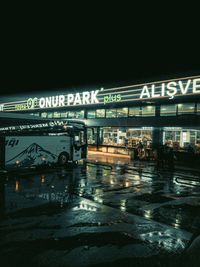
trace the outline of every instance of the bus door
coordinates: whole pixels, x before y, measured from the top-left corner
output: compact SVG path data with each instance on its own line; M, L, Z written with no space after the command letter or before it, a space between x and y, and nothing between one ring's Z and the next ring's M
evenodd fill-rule
M74 153L73 157L75 161L76 160L85 159L87 154L87 152L86 131L82 130L80 131L75 131L74 138Z
M73 153L73 159L74 161L79 160L81 159L82 149L81 144L80 131L76 131L74 134L74 144L73 148L74 146Z

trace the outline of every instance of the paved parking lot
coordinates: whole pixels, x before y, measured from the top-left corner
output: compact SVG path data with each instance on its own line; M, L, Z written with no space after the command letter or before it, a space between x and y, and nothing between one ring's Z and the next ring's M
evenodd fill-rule
M147 266L177 266L183 259L187 248L200 227L200 184L198 171L179 169L172 172L166 169L157 170L153 163L143 162L133 162L126 158L108 157L91 154L86 164L80 164L76 167L69 167L65 169L58 168L50 170L41 170L37 172L14 174L6 176L2 193L5 197L4 213L1 220L0 227L1 240L0 245L1 266L52 266Z

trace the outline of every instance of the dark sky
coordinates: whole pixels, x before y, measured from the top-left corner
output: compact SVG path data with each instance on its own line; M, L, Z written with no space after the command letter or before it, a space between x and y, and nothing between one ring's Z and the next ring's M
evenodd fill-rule
M0 82L1 90L1 94L11 94L41 91L52 90L55 88L63 88L90 87L131 83L139 83L170 78L174 78L187 75L200 74L200 67L191 60L185 59L179 57L177 61L170 57L168 58L164 56L155 56L152 58L150 54L139 58L137 54L131 53L125 57L116 55L116 57L102 57L98 55L79 55L73 58L67 55L57 58L53 57L47 58L43 58L30 56L27 58L10 58L6 63L5 67L2 72L2 77Z
M198 43L191 44L191 39L188 39L190 46L186 43L186 39L171 39L164 36L162 40L158 35L151 39L147 36L134 38L130 33L130 38L111 36L109 40L97 34L97 40L93 40L92 34L89 39L85 36L74 39L70 35L65 42L57 37L51 39L31 36L29 38L25 35L21 40L18 36L7 43L2 51L3 56L0 61L1 67L0 89L1 95L34 92L45 90L50 91L57 88L72 88L91 87L122 84L129 83L141 83L145 82L179 77L187 75L200 74L200 59Z
M0 95L33 92L58 88L93 87L106 84L135 83L195 74L200 74L200 53L198 37L199 27L198 16L194 15L194 5L189 12L189 5L186 5L186 14L170 6L166 16L163 11L168 7L160 5L160 12L157 5L150 10L146 5L139 9L133 8L126 5L124 9L120 3L119 13L112 7L110 11L107 6L99 13L100 6L88 14L79 7L74 9L59 7L59 13L53 4L51 12L46 6L34 9L33 5L25 13L23 8L18 13L14 7L3 10L5 18L2 17L0 71ZM194 20L187 18L190 12Z

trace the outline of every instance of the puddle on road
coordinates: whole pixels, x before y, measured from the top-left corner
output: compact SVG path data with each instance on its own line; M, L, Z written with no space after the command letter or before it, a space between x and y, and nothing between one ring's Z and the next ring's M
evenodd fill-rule
M200 206L194 206L186 204L181 204L183 205L178 205L174 206L170 205L169 206L167 205L154 210L153 213L153 218L158 221L164 223L167 221L168 224L178 229L184 229L191 232L196 232L200 227Z
M156 193L154 194L144 194L137 196L134 197L134 199L145 201L151 203L160 203L167 202L172 200L172 198L167 197Z
M149 214L140 211L143 205L154 203L166 203L176 198L182 198L189 195L200 196L200 186L199 177L192 174L187 176L179 172L178 175L165 172L157 172L146 164L135 166L126 165L113 168L107 165L89 163L85 166L78 166L73 169L59 169L46 173L29 174L12 177L8 177L5 183L4 190L5 199L4 204L4 213L13 213L25 209L34 211L34 207L38 209L38 213L43 211L37 208L43 205L48 205L54 207L56 204L58 210L74 202L77 196L84 197L94 201L94 202L107 205L129 213L136 214L151 219L181 228L192 230L187 227L188 221L193 219L198 220L198 209L190 207L190 213L187 206L183 206L180 215L184 219L179 223L170 219L170 212L173 219L176 208L168 206L158 208ZM79 203L74 209L80 209L87 210L92 212L96 211L97 207L86 205ZM188 180L192 187L187 187ZM50 214L52 209L48 208Z
M78 166L73 169L59 169L46 173L42 172L8 177L1 189L4 198L2 210L9 220L28 220L32 217L34 222L46 218L41 224L30 226L36 231L52 231L48 239L39 240L8 243L2 249L2 254L7 260L16 254L20 258L25 254L23 261L37 254L42 253L46 250L63 251L67 254L72 250L82 246L87 250L91 248L110 245L122 248L134 244L143 245L160 254L168 252L179 253L186 247L188 240L180 230L184 229L194 233L200 226L200 207L197 201L190 204L172 205L168 202L181 199L187 196L195 196L197 200L200 194L200 187L195 185L188 187L173 180L176 174L156 173L153 169L143 166L133 167L128 165L124 166L119 166L117 170L103 165L88 164L84 166ZM80 220L74 220L69 227L63 226L63 214L66 214L71 211L71 216L80 215ZM53 238L51 234L57 231L66 231L76 231L76 235L65 237ZM137 223L137 227L132 229L136 223L134 218L132 222L127 222L124 218L130 214L139 215L141 220L148 219L141 223ZM112 216L105 219L106 206L112 207L121 212L119 218L115 218L116 210L112 210ZM178 173L179 181L184 182L185 178ZM160 204L157 208L148 208L148 205L155 205ZM162 222L163 226L158 226L157 222ZM108 232L103 232L104 228L109 228ZM197 185L199 179L195 177ZM53 224L54 217L57 221ZM87 232L78 233L82 230ZM120 227L124 227L122 232ZM3 232L3 225L1 231Z

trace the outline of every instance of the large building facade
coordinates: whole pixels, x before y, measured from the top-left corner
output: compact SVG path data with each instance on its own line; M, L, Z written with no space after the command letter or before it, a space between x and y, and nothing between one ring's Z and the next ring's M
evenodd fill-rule
M88 128L88 144L90 150L122 154L128 154L130 149L135 147L141 141L147 149L155 147L160 143L167 143L177 150L186 150L189 144L198 152L200 149L200 76L185 77L148 83L102 88L94 88L86 90L73 90L67 89L56 91L52 94L47 93L35 94L26 97L21 95L13 97L1 98L0 107L0 111L5 112L11 112L24 113L43 118L56 119L79 119L84 120Z

